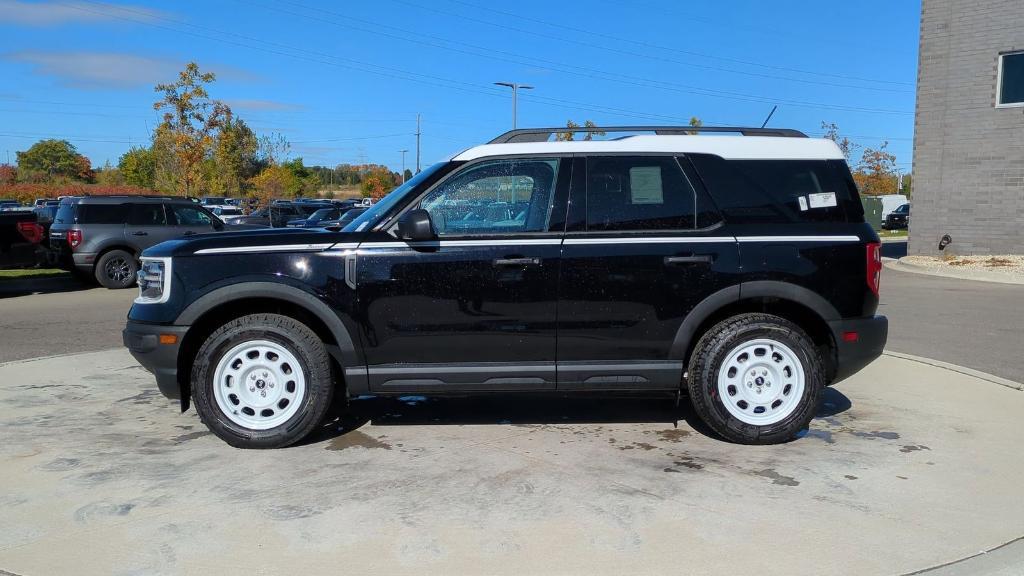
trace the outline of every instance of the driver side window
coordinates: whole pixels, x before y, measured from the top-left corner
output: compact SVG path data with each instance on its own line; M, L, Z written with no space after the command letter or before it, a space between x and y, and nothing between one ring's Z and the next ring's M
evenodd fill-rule
M460 171L429 193L420 201L420 207L430 213L437 234L442 237L540 232L547 229L552 197L556 183L559 159L507 159L479 163Z

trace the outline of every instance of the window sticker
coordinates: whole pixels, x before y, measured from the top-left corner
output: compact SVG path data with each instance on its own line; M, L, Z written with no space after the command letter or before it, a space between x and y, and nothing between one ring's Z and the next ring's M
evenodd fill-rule
M630 167L630 179L631 201L634 204L663 204L664 202L661 173L661 166Z
M821 193L813 193L808 195L809 207L812 208L824 208L837 206L836 192L823 192Z
M808 210L808 205L807 200L805 196L799 196L798 199L799 207L801 211L804 211Z

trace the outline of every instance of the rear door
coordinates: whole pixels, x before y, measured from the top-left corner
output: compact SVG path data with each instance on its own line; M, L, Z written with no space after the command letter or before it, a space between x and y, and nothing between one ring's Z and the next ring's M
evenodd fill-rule
M613 156L577 158L574 168L559 283L557 356L559 389L675 389L681 384L684 351L673 350L673 343L687 314L703 299L738 280L738 248L734 237L723 231L720 218L685 159L669 156Z
M139 253L149 247L177 236L173 227L169 226L166 211L164 205L160 203L135 203L129 205L128 218L124 233L126 241Z

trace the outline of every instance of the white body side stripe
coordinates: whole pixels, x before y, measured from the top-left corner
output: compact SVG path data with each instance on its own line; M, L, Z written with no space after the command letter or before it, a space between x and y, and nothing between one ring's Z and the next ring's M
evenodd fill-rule
M860 237L853 235L841 235L835 236L819 235L817 236L738 236L736 241L745 243L754 242L855 242L860 241Z
M311 251L324 250L335 245L332 243L322 243L318 244L299 244L277 245L255 246L243 246L201 249L195 252L196 255L215 254L250 253L269 252L296 251Z

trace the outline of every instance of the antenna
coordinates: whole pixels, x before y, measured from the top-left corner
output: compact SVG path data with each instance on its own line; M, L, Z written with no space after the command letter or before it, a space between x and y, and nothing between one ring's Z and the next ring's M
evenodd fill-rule
M776 111L778 107L778 105L774 105L771 111L764 121L761 126L761 128L765 128L765 127Z

